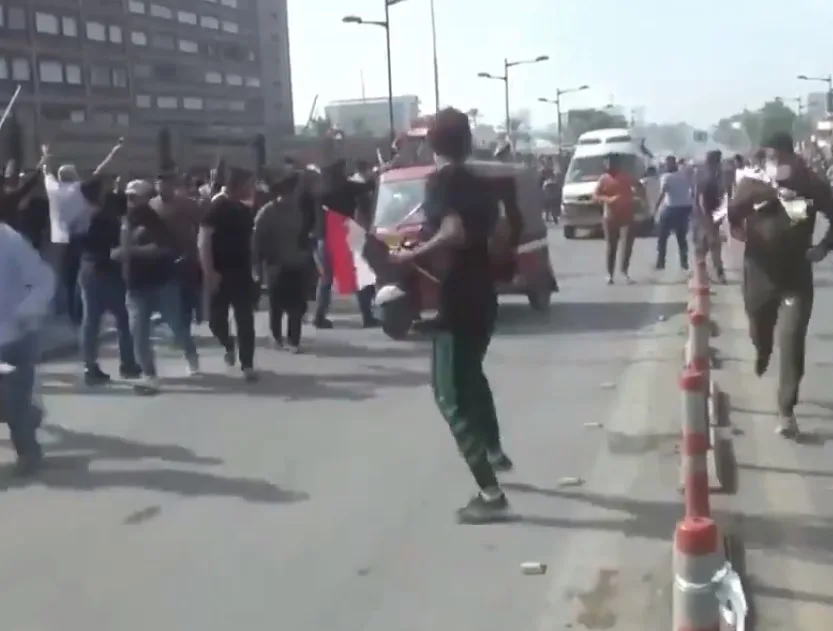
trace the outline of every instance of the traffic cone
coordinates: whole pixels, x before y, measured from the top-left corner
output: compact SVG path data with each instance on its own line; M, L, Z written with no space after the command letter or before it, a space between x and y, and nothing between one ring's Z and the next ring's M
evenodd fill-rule
M681 463L680 476L687 517L710 517L710 490L708 466L708 454L710 447L710 431L708 418L707 383L703 373L690 367L684 370L680 379L682 422Z

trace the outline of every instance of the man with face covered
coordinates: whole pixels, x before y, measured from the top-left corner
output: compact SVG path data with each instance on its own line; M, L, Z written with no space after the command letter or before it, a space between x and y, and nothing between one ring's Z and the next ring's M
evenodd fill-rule
M823 260L833 246L833 201L829 185L813 172L795 152L792 136L778 133L766 143L766 157L762 169L749 169L740 173L735 193L728 206L728 218L734 234L742 234L746 242L743 269L743 298L749 322L751 340L756 350L755 373L761 377L768 368L773 349L775 325L779 323L780 368L778 392L779 434L789 438L798 436L798 426L794 412L805 367L805 344L814 298L812 264ZM821 211L829 221L828 229L821 242L814 246L813 238L816 216Z

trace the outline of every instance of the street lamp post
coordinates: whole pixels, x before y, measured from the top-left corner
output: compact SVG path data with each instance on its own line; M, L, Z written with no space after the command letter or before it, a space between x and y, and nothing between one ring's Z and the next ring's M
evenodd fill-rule
M521 65L540 63L549 60L549 55L542 55L532 59L516 61L510 61L504 58L504 71L503 75L495 75L481 71L477 76L481 78L492 79L504 82L504 96L505 118L505 124L507 137L511 142L510 121L511 123L509 95L509 72L510 68Z
M590 85L583 85L575 88L561 89L556 89L556 96L554 99L542 98L544 97L538 98L539 102L547 103L555 105L557 117L557 137L559 150L563 145L562 122L561 97L567 94L579 92L589 89Z
M387 79L388 85L388 109L391 143L395 140L396 134L394 110L392 75L390 16L390 7L406 0L383 0L384 6L384 21L366 20L356 15L349 15L342 18L342 22L350 24L378 26L384 28L386 36ZM434 0L431 0L430 5L432 36L435 98L436 102L436 109L439 110L439 87L438 62Z
M828 114L833 113L833 75L830 74L822 77L803 75L798 75L798 79L800 80L826 83L828 88L826 98L826 109Z

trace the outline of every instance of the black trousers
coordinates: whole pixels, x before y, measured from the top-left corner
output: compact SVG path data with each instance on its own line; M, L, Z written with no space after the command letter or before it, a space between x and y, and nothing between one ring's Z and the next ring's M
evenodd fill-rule
M490 488L498 485L494 471L488 460L488 452L500 450L500 432L492 392L483 368L483 364L492 334L479 335L439 332L433 337L431 379L433 392L438 408L448 424L459 450L480 488Z
M241 368L248 369L253 367L255 342L254 315L256 286L251 276L244 274L230 274L222 277L218 289L210 298L209 327L213 335L227 351L233 351L236 347ZM229 325L229 309L233 312L237 335L236 343L230 334Z
M273 338L278 342L283 342L283 320L285 315L287 322L287 339L290 345L299 346L301 340L303 319L306 312L306 270L302 267L285 267L275 273L268 283L269 315L270 328Z
M778 340L780 355L778 398L779 413L783 416L791 416L798 401L800 384L805 372L806 338L813 307L814 293L811 285L800 291L774 296L752 308L747 307L750 336L753 344L760 355L768 357L772 354L774 348L776 325L778 329Z

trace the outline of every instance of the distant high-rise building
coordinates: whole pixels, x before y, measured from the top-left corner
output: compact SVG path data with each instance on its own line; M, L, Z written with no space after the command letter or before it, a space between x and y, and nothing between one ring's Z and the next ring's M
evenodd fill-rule
M806 112L811 121L817 121L825 118L828 112L827 109L827 93L823 92L814 92L808 94L806 98Z
M173 157L181 168L210 161L219 154L238 154L240 161L253 155L252 140L263 132L269 144L274 137L294 132L286 0L1 0L0 5L0 104L5 104L18 84L23 88L15 112L23 128L30 162L39 142L50 142L61 159L70 159L83 166L92 166L120 134L127 138L125 169L152 171L157 132L164 127L170 132Z
M382 138L388 138L390 131L390 115L388 97L382 98L352 99L329 102L324 108L326 116L333 126L348 134L372 136ZM395 133L401 133L411 128L411 124L420 117L419 98L414 95L393 96L393 109Z

